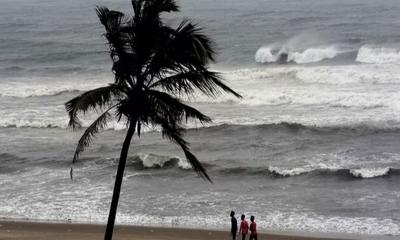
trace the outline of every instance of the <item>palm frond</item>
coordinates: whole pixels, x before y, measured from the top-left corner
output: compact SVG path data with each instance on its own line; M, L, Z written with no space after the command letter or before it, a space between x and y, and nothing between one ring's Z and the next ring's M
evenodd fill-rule
M206 179L212 183L212 181L205 169L195 155L191 153L188 142L183 139L183 134L185 131L185 129L181 127L174 122L169 122L162 116L157 114L152 116L152 119L155 124L161 125L162 129L162 136L167 138L171 141L175 143L180 146L184 153L187 160L191 165L193 169L197 172L199 176Z
M207 64L210 60L215 62L215 50L214 52L215 47L213 41L209 37L204 34L204 29L193 23L188 20L183 20L180 24L175 33L175 38L184 46L182 46L185 50L187 55L189 53L193 54L194 53L196 57L200 60L202 64Z
M73 128L80 127L80 123L78 117L78 113L85 113L90 110L99 109L111 104L112 104L112 98L121 94L121 90L118 86L114 84L110 84L109 86L102 87L91 90L84 93L76 97L65 103L66 110L69 115L69 121L68 125Z
M151 103L156 112L161 112L164 116L169 117L170 121L181 122L185 116L187 122L189 118L198 120L202 123L210 122L211 120L210 118L202 113L196 109L183 103L178 99L166 93L158 91L152 90L148 90L148 94L152 100Z
M112 117L112 116L109 112L111 109L115 107L115 105L104 112L86 129L84 133L79 140L73 157L72 164L73 164L78 160L80 153L84 151L90 144L97 133L101 130L105 128L108 122ZM71 167L70 175L72 180L73 172L73 168Z
M135 14L135 18L137 19L146 18L158 19L160 14L164 12L174 12L179 11L179 7L177 5L175 0L132 0L131 2Z
M174 75L169 76L160 79L153 83L149 88L161 88L168 92L175 94L179 94L183 93L187 95L192 95L196 89L200 90L204 94L211 97L215 97L222 91L233 94L236 97L241 98L242 96L238 93L233 90L223 83L219 73L210 71L204 69L199 71L197 70L193 70L186 72L180 72Z
M143 7L143 5L146 0L132 0L131 3L133 8L134 14L134 18L138 20L141 18L141 14Z
M159 30L161 32L159 35L160 40L154 47L154 53L149 60L146 74L155 76L160 73L181 72L179 71L201 70L211 61L215 60L214 42L204 34L203 29L188 21L183 21L178 28L174 29L163 25Z
M179 7L176 2L175 0L155 0L154 2L154 6L156 6L158 10L159 13L166 12L175 12L179 11Z
M110 50L110 56L113 62L113 70L116 76L116 83L121 84L125 81L130 79L129 74L132 70L132 66L135 66L136 60L136 55L132 48L132 35L129 33L132 29L131 23L131 19L127 16L120 12L116 11L112 11L105 7L97 7L96 12L98 16L106 31L105 36L108 41L109 46Z
M125 17L124 13L118 11L110 10L106 7L101 6L97 6L95 9L96 13L98 16L101 23L106 29L107 33L112 34L119 32L124 23Z

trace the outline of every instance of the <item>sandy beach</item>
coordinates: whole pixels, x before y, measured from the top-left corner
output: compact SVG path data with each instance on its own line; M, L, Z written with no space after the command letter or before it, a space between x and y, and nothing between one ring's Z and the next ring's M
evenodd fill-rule
M104 225L89 224L55 223L31 222L9 221L0 221L0 240L10 239L27 240L35 239L46 240L64 240L68 239L83 240L102 239L105 227ZM114 231L114 239L123 240L178 240L190 239L195 240L223 240L231 239L228 231L207 230L197 229L167 228L134 226L117 226ZM333 237L303 236L272 234L263 233L259 235L258 239L279 240L319 240L349 239L351 238ZM350 239L365 239L356 237Z
M112 239L171 240L230 240L230 212L234 210L239 228L242 213L248 222L254 216L260 240L294 240L317 239L400 240L400 0L353 0L349 1L327 0L244 1L240 0L120 0L112 1L90 0L51 1L37 0L0 0L0 240L47 239L104 239L107 218L117 222ZM111 240L111 231L107 231L107 240Z

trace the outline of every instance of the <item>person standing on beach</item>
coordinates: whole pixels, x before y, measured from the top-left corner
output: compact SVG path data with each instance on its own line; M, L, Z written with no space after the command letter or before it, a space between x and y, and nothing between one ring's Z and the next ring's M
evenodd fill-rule
M255 217L253 216L251 216L250 221L251 221L250 226L250 236L249 240L257 240L257 236L256 223L254 220L255 220Z
M231 218L231 231L232 239L235 240L236 240L237 228L237 220L234 215L235 215L235 212L233 211L232 210L230 214Z
M241 216L241 223L240 225L239 234L243 235L242 236L242 240L245 240L246 236L248 233L249 227L248 223L245 219L245 215L243 213Z

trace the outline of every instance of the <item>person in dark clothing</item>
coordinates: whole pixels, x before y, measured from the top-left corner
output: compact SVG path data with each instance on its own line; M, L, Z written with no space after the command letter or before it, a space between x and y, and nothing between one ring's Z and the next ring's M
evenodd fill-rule
M251 216L250 221L251 221L250 226L250 236L249 240L257 240L257 235L256 224L254 220L255 220L255 217L253 216Z
M234 215L235 215L235 212L233 211L232 210L230 214L231 218L231 231L232 239L235 240L236 240L237 228L237 220Z

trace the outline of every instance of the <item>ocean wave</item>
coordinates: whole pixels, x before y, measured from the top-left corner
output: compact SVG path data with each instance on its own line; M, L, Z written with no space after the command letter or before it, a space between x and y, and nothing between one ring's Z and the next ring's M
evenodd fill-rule
M400 169L387 167L356 168L352 169L348 168L333 167L319 168L316 166L308 166L288 168L289 167L282 167L270 166L265 169L259 167L257 168L247 167L242 167L223 169L219 169L218 172L223 175L237 175L239 174L243 176L268 176L276 178L287 177L307 176L332 177L342 177L352 179L366 179L382 177L393 176L400 176Z
M12 173L16 171L20 171L26 164L27 163L26 158L20 157L14 154L6 153L0 153L0 174L8 174Z
M292 62L300 64L313 63L322 61L328 59L332 59L341 53L336 46L332 45L333 46L321 47L316 47L308 48L304 50L289 50L284 48L279 50L277 50L269 46L265 46L258 49L255 55L255 61L261 63L288 63Z
M280 121L282 122L263 124L265 123L255 124L247 123L243 124L235 123L214 123L200 126L195 124L189 125L186 126L188 131L192 131L217 132L224 134L224 132L236 132L240 133L242 131L246 132L250 129L260 132L269 131L289 131L293 132L302 131L320 132L325 134L341 132L349 132L357 134L378 133L382 133L389 132L393 133L400 132L400 125L389 125L387 126L379 124L373 124L369 125L365 124L343 125L331 125L327 126L323 125L308 125L296 122L292 122ZM15 128L60 129L64 129L68 128L66 119L63 123L57 124L51 124L44 122L36 121L38 122L31 122L29 121L15 125L11 124L0 124L0 128ZM105 130L113 130L118 131L126 128L126 124L122 122L111 121L105 128ZM141 130L145 133L160 132L159 128L150 126ZM83 124L82 131L89 125L90 121L85 121Z
M338 177L350 179L366 179L383 177L394 176L400 176L400 168L382 166L370 167L363 166L363 167L348 165L350 164L330 163L331 164L314 162L307 165L289 167L287 166L274 166L270 165L267 167L242 167L244 166L227 168L226 166L218 165L212 167L211 170L217 172L222 175L226 175L257 176L255 177L266 176L274 178L309 176L324 178L329 177Z
M398 174L400 173L400 169L394 169L387 167L383 168L367 168L355 169L351 169L350 172L354 177L363 178L371 178L385 176L391 174L389 173L394 173Z
M104 76L100 75L86 76L82 75L76 76L72 73L71 75L53 78L51 77L42 77L20 78L7 78L0 82L0 97L6 97L27 98L31 97L56 96L65 93L75 93L90 90L97 87L106 86L113 78L109 75Z
M66 115L62 116L52 116L51 112L47 112L43 111L43 113L38 116L26 118L22 115L19 119L18 116L12 115L6 118L0 119L0 128L21 128L44 129L68 129L68 119ZM118 122L115 120L108 123L104 130L121 130L126 128L125 122ZM90 117L82 121L82 130L89 126L94 118ZM148 130L144 127L143 132L148 131L152 131L153 129ZM26 113L27 115L30 113Z
M373 128L380 125L384 128L397 128L400 124L397 113L400 108L400 96L394 89L400 82L400 73L397 67L390 65L378 66L374 64L358 64L350 66L304 66L248 68L231 71L226 71L222 74L232 88L238 90L243 95L243 99L236 99L230 96L222 94L218 99L211 99L204 96L199 96L189 100L190 104L209 114L213 118L215 124L241 124L245 125L268 124L276 124L282 122L295 122L309 126L334 126L338 124L352 126L359 124L372 125ZM1 98L6 103L0 110L0 127L33 128L66 128L68 120L63 103L73 96L78 95L82 91L107 84L96 81L83 81L79 85L66 79L62 82L57 81L52 83L47 79L35 86L34 82L0 82L0 95L25 97L32 96L49 96L30 99ZM95 116L89 113L83 125L87 127ZM107 129L122 129L112 124ZM234 111L225 111L221 115L222 109L231 109ZM29 101L29 108L22 107ZM52 94L57 97L51 97L47 94Z
M130 156L127 161L127 166L131 166L135 168L136 169L161 169L177 167L183 169L190 169L192 168L190 164L185 160L187 159L182 159L178 157L167 156L154 154L155 153L146 153L148 154L141 153L143 154L133 155L135 156Z
M357 49L350 49L344 48L342 49L335 44L331 45L310 46L303 49L295 46L287 46L285 45L278 47L274 44L260 47L255 54L255 61L259 63L277 63L281 64L290 63L304 64L311 63L315 63L335 58L342 54L352 52L356 53L354 61L359 63L382 64L400 64L400 49L395 47L368 45L363 45Z
M281 177L290 177L302 175L308 175L331 176L341 176L355 178L365 179L381 177L388 176L400 176L400 169L387 167L356 168L355 169L343 168L339 168L335 167L331 168L314 168L310 166L290 168L277 167L269 166L267 169L267 173L274 176Z
M355 108L364 109L383 108L398 109L400 105L398 104L400 97L394 92L390 86L384 86L392 84L396 85L400 83L400 72L397 67L390 65L371 65L359 64L355 65L333 66L298 66L282 67L280 66L260 68L246 68L228 72L224 72L224 77L231 82L231 86L235 89L240 89L244 99L237 99L227 96L223 96L216 101L231 104L236 104L254 106L303 106L306 108L317 105L326 106L332 108ZM200 97L195 100L202 102L211 102L216 100L204 99Z
M396 63L400 64L400 49L383 47L378 47L367 45L365 45L360 47L357 54L356 61L362 63L372 63L379 64Z
M0 153L0 164L8 161L12 161L20 159L23 159L13 154L5 153Z
M26 70L22 67L18 66L10 66L2 68L3 72L4 71L16 72Z
M273 175L282 176L284 177L301 175L307 173L311 172L310 171L309 169L300 167L290 168L289 169L285 168L275 167L270 166L267 168L267 172Z
M222 124L211 126L203 127L201 130L203 131L222 134L236 132L239 136L241 132L248 132L249 130L257 132L259 134L266 132L280 132L284 131L295 132L304 131L313 132L317 134L336 134L340 132L352 133L357 135L366 134L383 133L387 132L394 133L400 132L400 126L396 127L392 126L384 127L386 126L372 125L366 125L362 124L350 125L323 126L311 125L306 125L295 122L277 122L279 123L263 124L250 125L230 124Z
M19 86L3 86L0 92L0 97L12 97L25 98L32 97L53 96L57 96L62 94L71 93L77 93L89 90L96 87L100 87L100 85L97 86L93 85L86 85L79 84L67 86L66 85L62 86L41 85L39 84L35 86L22 86L22 84Z
M370 85L385 84L393 83L397 85L400 81L400 74L398 66L373 64L369 65L357 64L352 65L318 66L300 66L296 65L288 66L259 67L255 68L244 68L232 71L224 71L223 75L226 80L231 82L232 87L248 90L252 90L252 86L262 90L271 88L277 83L286 86L283 84L294 84L298 87L297 83L319 84L340 85L361 83Z

